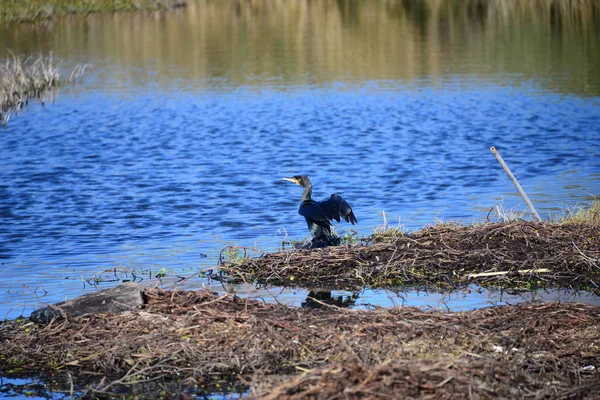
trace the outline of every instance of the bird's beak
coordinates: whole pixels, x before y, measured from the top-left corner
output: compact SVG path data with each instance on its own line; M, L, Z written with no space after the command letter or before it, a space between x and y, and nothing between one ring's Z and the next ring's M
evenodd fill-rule
M299 181L297 179L293 178L282 178L282 180L289 181L294 183L298 185L299 185Z

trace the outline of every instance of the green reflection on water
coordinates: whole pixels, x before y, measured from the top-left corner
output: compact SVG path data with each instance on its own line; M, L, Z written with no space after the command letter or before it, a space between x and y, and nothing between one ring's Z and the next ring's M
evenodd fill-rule
M348 0L257 0L247 1L198 0L189 2L188 7L167 12L109 14L68 17L36 25L26 24L7 26L0 38L0 56L6 56L10 50L17 54L38 54L39 50L52 51L62 59L112 67L105 78L143 86L151 82L170 87L177 78L184 87L198 88L213 85L216 78L230 85L276 86L303 85L326 85L332 82L395 81L422 81L433 84L451 77L507 85L531 83L548 90L594 96L600 94L600 11L600 2L593 0L402 0L398 1Z

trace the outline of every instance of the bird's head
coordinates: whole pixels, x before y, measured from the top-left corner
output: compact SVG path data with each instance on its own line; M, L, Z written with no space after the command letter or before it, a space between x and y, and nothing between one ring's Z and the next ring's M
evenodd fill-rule
M309 179L306 175L297 175L290 178L283 178L283 180L289 181L303 187L311 186L311 183Z

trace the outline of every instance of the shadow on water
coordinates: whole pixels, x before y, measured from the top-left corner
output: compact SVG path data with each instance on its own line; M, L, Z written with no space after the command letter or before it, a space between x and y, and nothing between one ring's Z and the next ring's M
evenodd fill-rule
M338 295L332 295L332 291L310 291L305 300L299 305L302 307L315 309L330 306L345 308L353 307L358 296L358 293L354 293L350 296Z

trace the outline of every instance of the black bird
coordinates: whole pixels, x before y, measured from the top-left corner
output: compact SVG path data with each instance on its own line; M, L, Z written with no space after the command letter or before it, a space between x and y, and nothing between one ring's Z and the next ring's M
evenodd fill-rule
M322 201L315 201L311 199L312 191L312 184L308 177L304 175L298 175L291 178L283 178L283 180L290 181L304 188L298 213L305 217L309 229L313 238L312 241L314 247L322 247L322 244L332 244L334 237L331 232L331 221L335 220L339 223L342 217L346 222L353 224L358 222L349 204L340 196L336 194L332 194L329 199Z

